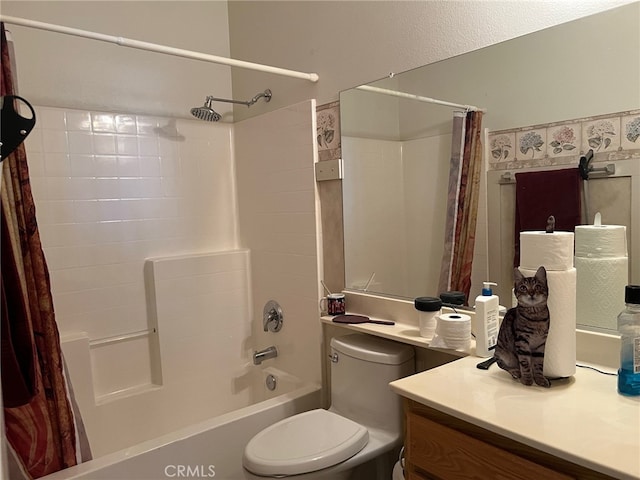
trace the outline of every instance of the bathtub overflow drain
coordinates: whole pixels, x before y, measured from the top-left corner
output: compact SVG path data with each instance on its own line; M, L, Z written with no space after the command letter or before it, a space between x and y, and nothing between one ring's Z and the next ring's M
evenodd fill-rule
M271 374L269 374L266 379L266 384L267 388L271 391L275 390L277 385L277 380L275 376Z

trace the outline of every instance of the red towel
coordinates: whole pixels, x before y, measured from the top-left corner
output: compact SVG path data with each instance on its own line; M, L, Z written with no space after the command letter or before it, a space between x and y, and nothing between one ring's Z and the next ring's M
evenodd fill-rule
M560 231L574 231L576 225L581 225L581 204L580 183L581 179L578 168L560 170L516 173L515 244L514 267L519 266L519 233L523 231L544 231L547 224L547 218L552 214L555 218L555 230Z

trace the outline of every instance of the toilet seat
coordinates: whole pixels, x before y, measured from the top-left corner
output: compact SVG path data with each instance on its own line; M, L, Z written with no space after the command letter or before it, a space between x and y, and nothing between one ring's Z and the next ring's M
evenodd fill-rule
M246 469L257 475L295 475L315 471L335 465L353 456L365 447L369 439L368 430L363 426L344 417L323 409L316 409L284 419L263 430L251 439L245 448L243 462Z

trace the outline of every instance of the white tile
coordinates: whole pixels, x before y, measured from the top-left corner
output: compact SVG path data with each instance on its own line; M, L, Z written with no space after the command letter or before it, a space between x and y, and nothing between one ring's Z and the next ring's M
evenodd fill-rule
M116 149L118 154L123 155L138 155L138 139L136 136L126 135L118 135L116 138Z
M100 177L117 177L118 171L117 157L108 155L95 155L95 176Z
M27 161L29 169L29 173L30 177L42 177L45 175L44 158L44 154L37 152L33 152L27 151Z
M91 116L89 112L77 110L67 110L66 113L66 127L68 131L91 131Z
M30 175L30 182L33 196L35 201L45 202L49 200L48 195L48 180L46 177Z
M25 147L28 155L32 153L43 153L42 136L42 129L35 127L30 133L24 142Z
M71 177L70 180L70 187L73 199L82 200L90 200L96 198L95 193L95 179L91 178L83 177Z
M120 181L116 178L97 178L92 181L93 198L101 200L115 200L120 199Z
M139 135L137 138L138 144L138 151L141 156L158 156L159 152L158 139L155 137L147 136L143 136Z
M140 177L161 177L161 169L160 158L156 156L139 156L140 162Z
M46 215L46 220L50 223L72 223L76 221L76 209L75 202L65 200L61 201L48 201L46 204L46 209L41 209Z
M46 177L47 191L47 198L51 200L73 200L73 194L70 182L70 178L64 177Z
M69 156L71 175L75 177L91 177L95 176L95 163L93 155L77 154L70 154Z
M50 130L44 129L42 132L42 143L44 151L48 153L67 153L68 149L67 144L67 135L65 131L54 130Z
M161 180L158 178L128 178L119 180L120 194L122 199L133 198L158 198L162 196Z
M86 131L71 131L68 133L69 149L70 154L78 154L89 155L93 153L93 149L92 134Z
M92 128L94 132L116 133L116 128L115 115L108 113L92 113Z
M103 221L92 225L94 231L97 237L95 243L101 244L116 243L123 241L125 238L124 232L127 228L126 223L119 220L114 221Z
M124 199L120 202L122 203L121 218L123 220L138 220L146 218L150 218L146 215L144 201L141 199Z
M116 148L115 136L111 134L94 134L92 139L93 141L93 150L95 154L100 155L108 155L117 153Z
M66 177L71 175L71 169L69 157L66 153L48 153L44 155L45 175L50 176L58 177L62 176Z
M155 135L154 129L158 127L159 121L157 117L143 116L140 115L136 117L137 127L137 133L140 135Z
M73 221L81 223L90 222L95 222L99 221L98 208L98 204L97 200L81 200L73 202L73 211L72 215Z
M117 156L117 168L119 177L140 177L140 169L139 158L136 156Z
M137 134L137 129L136 118L132 115L116 115L115 120L116 131L119 133L132 134Z
M122 210L123 206L122 201L118 199L112 199L110 200L99 200L97 209L99 221L108 221L119 220L123 218Z

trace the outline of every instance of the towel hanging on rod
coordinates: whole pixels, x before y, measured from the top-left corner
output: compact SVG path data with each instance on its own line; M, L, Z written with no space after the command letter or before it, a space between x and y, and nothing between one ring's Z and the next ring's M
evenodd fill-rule
M315 73L307 73L223 57L166 46L115 36L109 35L63 26L16 17L0 15L0 21L10 24L33 28L111 43L132 48L197 60L259 71L317 82L320 77Z

